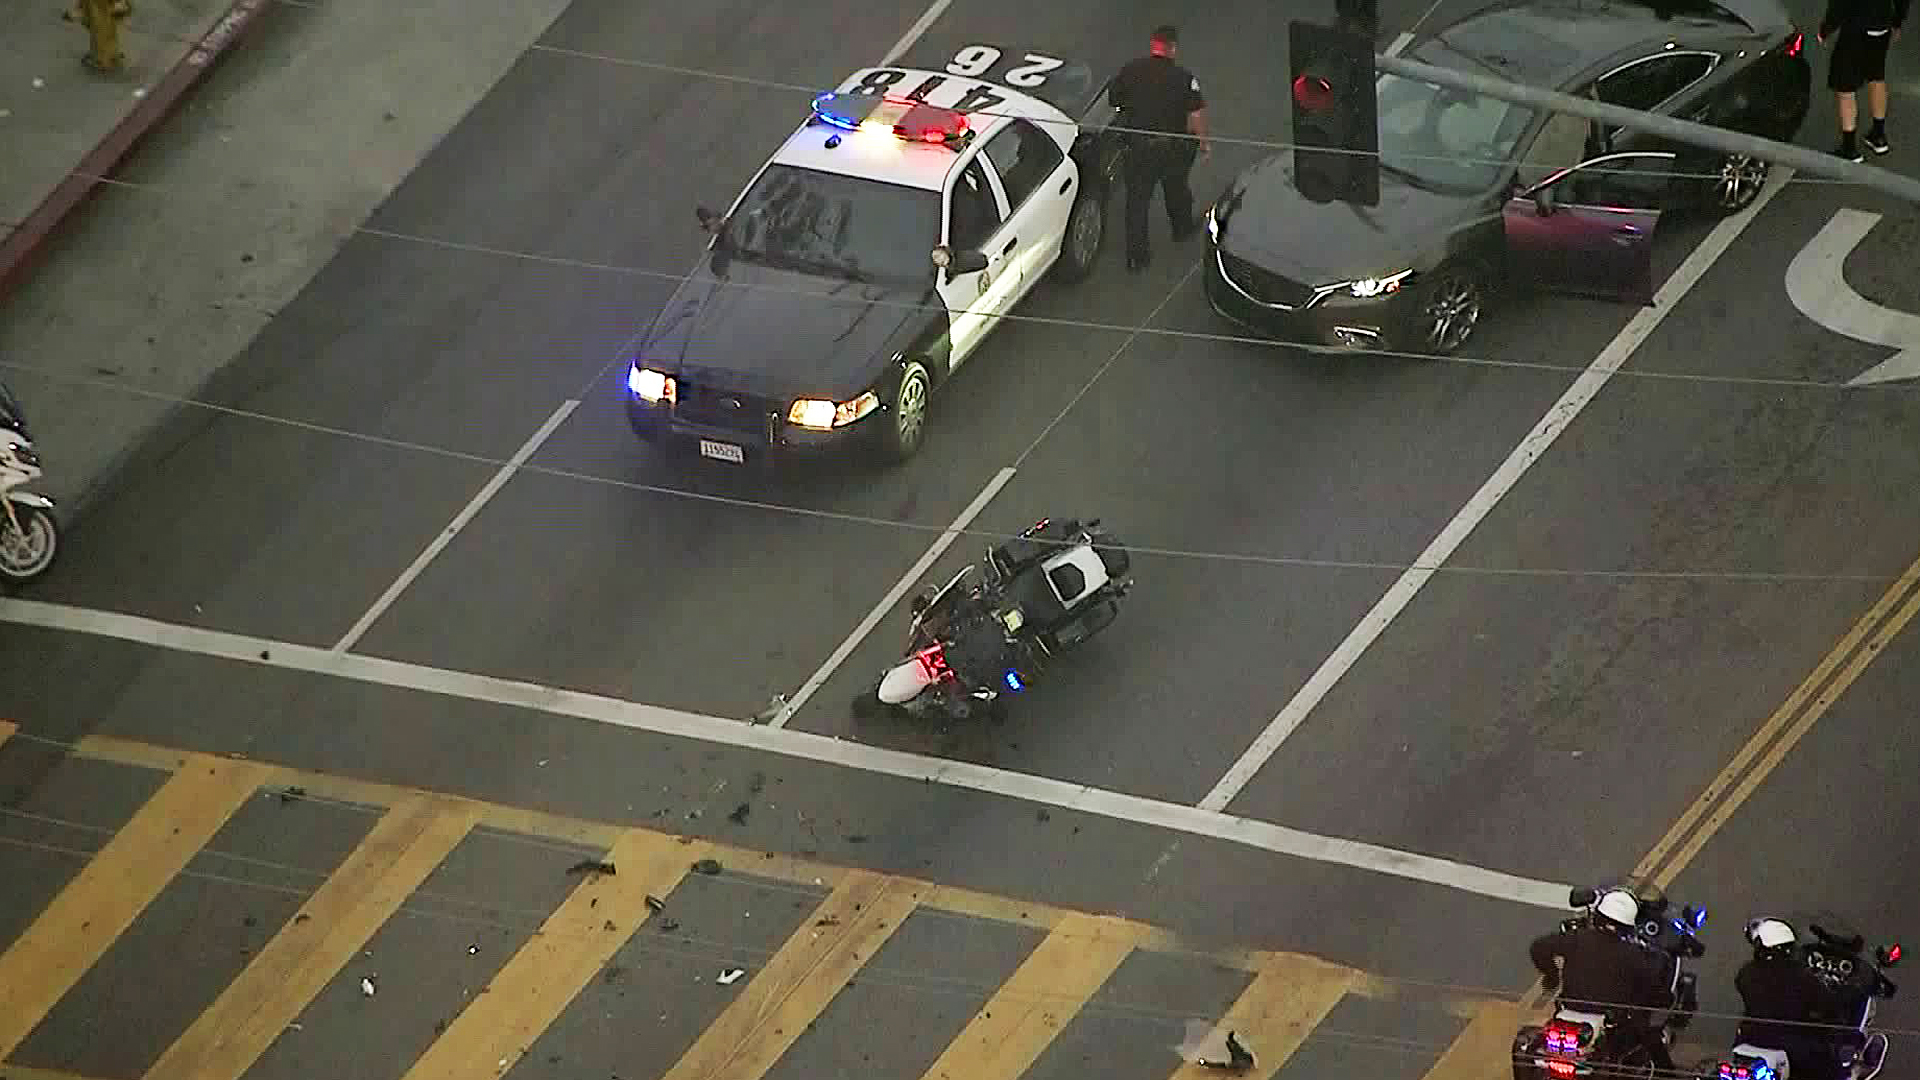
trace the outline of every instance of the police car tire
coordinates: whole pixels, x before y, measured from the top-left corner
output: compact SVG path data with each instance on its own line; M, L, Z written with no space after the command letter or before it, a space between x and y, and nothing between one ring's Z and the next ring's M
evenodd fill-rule
M1073 202L1063 237L1061 255L1055 265L1054 276L1061 282L1070 284L1081 282L1091 275L1104 242L1106 218L1106 201L1095 195L1084 193ZM1080 235L1083 228L1092 233L1091 243L1076 243L1076 237Z
M888 459L898 462L911 458L924 442L927 419L927 408L931 395L931 380L926 367L918 361L906 361L886 416L887 424L883 438L883 451ZM903 432L903 407L917 411L917 421L908 432Z

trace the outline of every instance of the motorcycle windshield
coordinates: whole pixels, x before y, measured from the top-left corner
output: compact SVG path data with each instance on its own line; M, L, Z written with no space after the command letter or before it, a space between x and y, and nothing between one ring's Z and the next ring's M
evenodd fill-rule
M8 428L22 435L28 435L24 413L18 401L4 383L0 383L0 427Z

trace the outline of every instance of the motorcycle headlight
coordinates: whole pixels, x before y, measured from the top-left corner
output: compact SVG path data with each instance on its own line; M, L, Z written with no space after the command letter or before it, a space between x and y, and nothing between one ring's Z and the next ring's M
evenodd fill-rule
M1213 243L1218 244L1220 240L1221 228L1217 215L1216 207L1210 206L1206 211L1204 222L1209 238Z
M1356 298L1373 298L1397 292L1413 272L1410 268L1391 275L1358 279L1347 283L1347 289L1350 295Z
M636 364L631 367L627 381L629 389L643 400L649 403L667 402L672 403L676 398L675 380L661 372L640 367Z
M800 399L795 401L789 410L788 421L798 426L816 430L828 430L853 423L878 408L877 395L871 390L849 401L837 403L821 399Z

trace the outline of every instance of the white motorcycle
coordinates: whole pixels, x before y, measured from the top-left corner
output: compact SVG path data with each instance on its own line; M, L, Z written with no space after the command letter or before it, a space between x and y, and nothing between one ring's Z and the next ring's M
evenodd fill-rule
M1879 999L1893 997L1898 988L1883 972L1900 962L1901 946L1877 947L1869 957L1862 936L1845 930L1838 932L1814 923L1809 928L1816 940L1798 947L1800 956L1818 980L1831 988L1855 991L1863 1001L1849 1044L1841 1046L1841 1073L1850 1080L1875 1080L1884 1065L1890 1040L1886 1032L1870 1031ZM1744 1024L1740 1036L1725 1058L1708 1062L1701 1073L1702 1080L1791 1080L1791 1065L1787 1051L1748 1040ZM1761 920L1757 919L1749 924L1749 934Z
M16 400L0 385L0 583L25 584L44 574L52 564L60 541L52 500L43 495L23 490L23 486L38 479L44 471L27 433L25 418Z

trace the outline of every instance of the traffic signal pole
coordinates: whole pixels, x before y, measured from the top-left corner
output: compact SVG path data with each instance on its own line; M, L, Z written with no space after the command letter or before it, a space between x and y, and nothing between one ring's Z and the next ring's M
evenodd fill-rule
M1852 183L1920 204L1920 181L1882 168L1849 162L1836 156L1793 145L1676 118L1610 105L1588 98L1541 89L1456 69L1444 68L1383 54L1375 57L1376 69L1411 79L1544 110L1563 113L1658 136L1728 154L1744 155L1822 177Z

